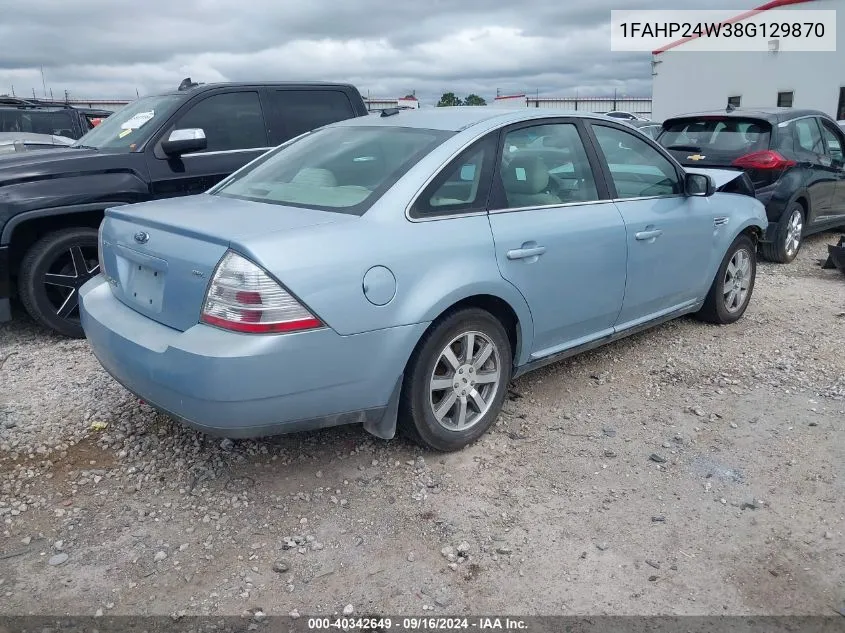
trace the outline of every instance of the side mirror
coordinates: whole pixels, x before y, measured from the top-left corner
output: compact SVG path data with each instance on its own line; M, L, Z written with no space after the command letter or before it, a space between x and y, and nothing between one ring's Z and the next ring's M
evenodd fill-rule
M186 129L178 129L171 132L167 140L161 142L161 147L163 152L169 156L177 156L188 153L205 150L207 147L207 140L203 129L199 128L188 128Z
M690 173L685 174L685 191L687 195L692 196L708 197L713 195L716 190L714 183L710 176L704 174Z

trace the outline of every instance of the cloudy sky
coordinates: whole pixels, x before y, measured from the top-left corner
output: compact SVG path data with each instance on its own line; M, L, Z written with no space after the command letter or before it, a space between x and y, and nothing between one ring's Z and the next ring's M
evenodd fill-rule
M648 97L651 91L649 54L610 52L610 9L713 8L742 10L756 5L748 0L489 0L251 0L153 0L131 3L109 0L25 0L4 12L0 30L0 94L14 92L19 96L43 93L40 66L44 69L47 87L57 99L68 89L72 98L127 98L173 88L187 75L200 82L251 80L317 79L351 81L367 96L394 97L413 91L424 101L434 101L444 92L477 93L488 99L502 93L528 92L548 95L606 95L614 93Z

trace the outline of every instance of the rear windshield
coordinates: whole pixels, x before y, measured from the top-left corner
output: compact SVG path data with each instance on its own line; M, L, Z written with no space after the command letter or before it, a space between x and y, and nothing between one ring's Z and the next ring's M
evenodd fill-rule
M320 129L272 152L234 174L208 193L217 195L263 202L361 215L410 168L453 133L437 130L379 126L345 126Z
M75 128L73 116L69 110L7 109L0 109L0 132L18 133L31 133L62 136L75 139L80 135Z
M663 126L664 131L658 138L659 143L670 150L689 152L708 152L715 155L737 157L750 152L768 149L771 130L770 124L766 121L754 119L744 119L737 117L709 117L668 120Z

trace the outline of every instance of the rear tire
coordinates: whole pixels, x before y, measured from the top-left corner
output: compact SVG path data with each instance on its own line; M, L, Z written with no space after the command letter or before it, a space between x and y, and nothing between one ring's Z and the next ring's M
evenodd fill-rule
M79 288L99 273L99 265L97 256L98 230L78 227L59 230L44 236L27 251L20 265L19 282L19 295L24 308L36 322L62 335L73 338L84 338L84 333L80 324L78 304Z
M748 306L753 292L756 276L756 260L754 243L750 237L744 234L737 237L728 250L713 281L704 304L695 316L703 321L723 325L734 323L742 317Z
M778 223L773 242L765 242L760 245L761 251L766 260L780 263L789 263L794 260L800 250L803 239L805 220L804 208L797 202L792 204L782 216Z
M456 311L441 318L422 338L410 359L402 388L398 429L402 434L425 447L442 452L457 451L476 441L490 428L500 413L512 374L513 355L509 338L503 325L489 312L474 307Z

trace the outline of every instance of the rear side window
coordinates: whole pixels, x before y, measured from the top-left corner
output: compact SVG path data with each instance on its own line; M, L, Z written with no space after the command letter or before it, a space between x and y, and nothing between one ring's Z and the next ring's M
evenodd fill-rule
M785 138L783 142L792 141L792 149L817 154L824 154L824 147L820 130L816 119L807 117L790 122L782 132L782 134ZM781 144L782 149L790 149L789 147L785 147Z
M744 119L736 117L702 117L698 118L669 120L663 124L664 132L659 138L660 144L670 150L708 154L713 158L721 157L726 159L733 159L748 153L769 148L771 126L767 121L754 119Z
M841 140L841 132L837 132L832 124L825 120L822 120L822 132L825 142L827 154L836 161L843 162L843 146Z
M271 141L275 145L322 126L353 117L354 110L348 96L341 90L314 89L312 90L268 90L268 98L271 121Z
M424 217L446 215L486 210L495 156L497 152L498 135L491 134L469 147L441 171L415 202L411 210L411 217Z

